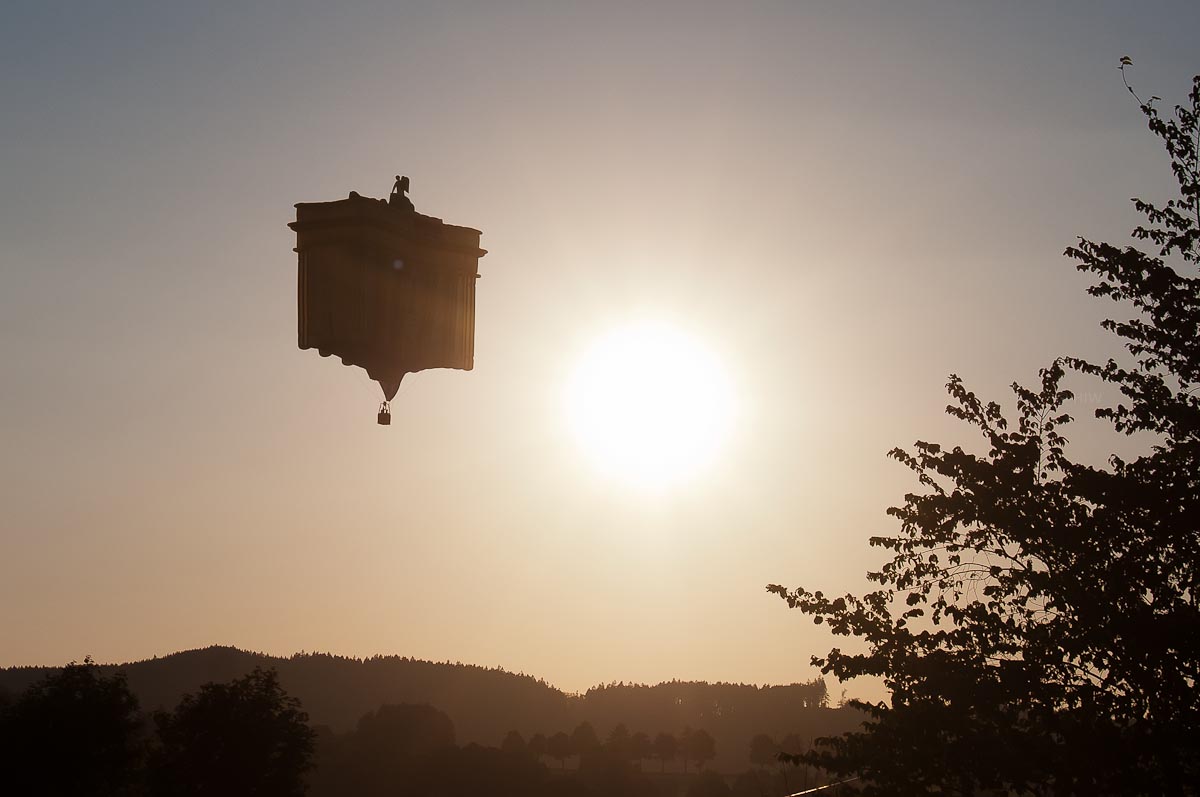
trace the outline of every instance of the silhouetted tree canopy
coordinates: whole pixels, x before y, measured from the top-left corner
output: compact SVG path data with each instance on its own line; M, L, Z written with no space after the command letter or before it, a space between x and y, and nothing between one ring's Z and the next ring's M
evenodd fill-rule
M678 754L678 741L674 735L660 731L656 736L653 743L653 753L655 758L659 759L662 769L665 770L666 762L675 760Z
M73 663L35 683L15 700L0 705L0 792L17 795L95 795L99 797L132 794L140 779L142 723L137 702L121 672L105 677L89 657L81 664Z
M570 749L573 754L580 755L586 755L600 749L600 742L597 734L591 723L586 721L579 724L572 733L570 739Z
M159 742L153 751L150 781L153 793L165 797L251 797L291 797L305 794L305 774L312 764L315 736L298 701L282 691L274 671L257 669L244 677L228 683L212 683L202 686L198 693L185 696L173 712L158 711L154 717Z
M688 760L696 762L699 768L703 768L704 764L716 756L716 744L712 736L705 729L693 730L686 735L683 743L684 755Z
M777 763L777 757L780 750L779 745L769 736L765 734L758 734L752 738L750 745L750 762L756 766L763 767L772 766Z
M687 725L705 728L717 742L718 755L710 765L730 772L746 766L749 739L759 731L779 738L794 731L808 738L836 734L857 727L860 711L823 709L827 689L822 679L777 686L679 681L656 684L610 684L592 688L582 695L566 694L531 676L453 662L430 662L390 655L358 659L306 652L283 658L225 647L210 647L123 665L129 686L143 707L174 707L186 693L193 693L207 682L225 682L244 676L257 666L276 670L283 690L301 700L314 725L325 725L337 735L352 730L363 715L383 705L432 704L452 718L458 744L499 745L507 732L516 728L524 735L570 730L585 720L605 734L620 722L632 730L680 729ZM0 687L15 695L54 670L47 668L13 667L0 669ZM100 672L109 676L118 669L113 665L99 665Z
M514 730L508 733L502 741L500 749L507 753L515 755L523 755L527 754L528 750L527 744L521 734Z
M483 793L531 797L662 797L686 793L729 794L722 778L711 774L643 773L639 760L656 754L665 761L676 756L677 740L663 732L653 745L645 732L631 733L623 722L610 729L606 743L579 757L576 767L562 766L571 755L571 737L559 731L549 743L543 734L535 734L527 746L519 732L511 730L498 749L474 744L456 746L454 725L446 714L428 705L384 705L362 716L354 729L341 733L323 724L309 729L298 701L283 690L273 671L255 670L228 683L209 683L182 698L173 712L155 712L156 740L141 736L136 701L119 674L107 676L91 660L53 673L30 686L19 699L0 705L0 729L3 735L0 793L143 796L298 795L307 791L314 797L383 797L398 794L450 797ZM705 730L687 731L692 760L703 764L712 758L713 740ZM787 793L786 779L762 781L760 795ZM532 752L548 747L561 764L549 771ZM63 729L100 731L83 735L84 744L62 744L76 739ZM582 722L576 735L585 741L596 732ZM111 765L114 761L123 763L113 778ZM139 751L150 748L147 767ZM96 725L96 716L111 722Z
M625 723L619 723L611 731L606 741L605 748L611 755L620 760L627 761L632 758L632 737Z
M650 737L644 732L639 731L633 734L630 741L630 751L633 758L639 762L653 756L653 747Z
M342 738L339 754L327 764L342 773L331 780L342 787L336 792L348 790L363 797L382 797L394 794L398 784L410 784L424 777L431 759L455 748L456 732L453 723L446 714L429 705L400 704L383 706L362 716L353 731ZM318 779L327 780L323 772L318 772Z
M421 758L454 746L456 738L453 722L444 713L430 705L385 705L363 716L358 722L355 737L356 745L364 756L381 761L388 760Z
M864 654L834 650L813 662L840 679L881 674L891 693L891 705L870 705L866 729L834 739L803 758L845 775L862 774L867 793L977 794L986 789L1036 794L1196 794L1200 780L1200 582L1200 281L1195 274L1200 251L1200 76L1196 77L1187 104L1161 115L1153 99L1138 104L1169 156L1180 194L1164 204L1133 200L1146 222L1132 233L1152 251L1082 240L1066 252L1094 281L1088 293L1113 300L1135 317L1103 324L1123 340L1128 355L1101 363L1063 357L1042 370L1036 387L1014 386L1016 417L969 391L961 379L950 376L948 412L978 431L983 453L925 442L890 454L913 471L921 488L888 512L900 521L900 533L870 540L893 557L870 577L880 588L863 596L829 597L818 591L769 587L834 632L864 641ZM1065 435L1074 396L1063 384L1069 370L1109 382L1124 396L1118 405L1094 413L1121 434L1143 433L1154 444L1132 460L1113 455L1102 466L1075 460Z
M572 755L572 746L571 739L565 732L558 732L551 736L547 741L547 754L551 757L559 761L561 767L565 767L565 760Z
M527 747L528 751L535 759L548 754L548 744L546 736L542 733L536 733L531 737Z

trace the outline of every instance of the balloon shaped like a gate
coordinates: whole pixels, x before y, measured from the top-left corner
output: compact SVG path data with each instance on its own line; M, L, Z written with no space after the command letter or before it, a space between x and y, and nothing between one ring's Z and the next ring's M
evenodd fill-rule
M487 251L479 248L480 230L449 225L436 218L417 213L404 193L408 186L407 178L398 178L390 200L366 198L353 191L346 200L296 204L296 221L287 225L297 233L298 273L298 348L315 349L323 356L337 355L345 365L362 367L381 387L385 400L378 417L380 424L391 422L388 403L395 395L405 374L432 368L473 369L475 290L478 261Z

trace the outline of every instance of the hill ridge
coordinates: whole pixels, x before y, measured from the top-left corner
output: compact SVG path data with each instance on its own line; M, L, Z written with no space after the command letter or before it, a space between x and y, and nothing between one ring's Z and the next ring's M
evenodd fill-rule
M590 721L602 737L620 722L633 731L679 733L684 727L705 728L717 739L717 767L744 768L750 737L761 732L780 738L793 732L805 738L842 732L856 726L863 716L850 710L826 708L826 687L822 679L785 685L761 685L672 680L651 685L615 682L593 686L583 693L568 693L532 675L462 662L437 662L393 654L377 654L366 658L302 651L283 657L224 645L212 645L121 664L98 664L106 672L122 671L145 711L173 707L184 694L196 691L203 683L228 681L243 676L257 666L274 667L285 690L300 699L313 724L341 732L354 728L359 718L383 704L408 703L429 704L446 713L454 723L459 741L496 746L508 731L517 730L527 738L537 733L569 732L582 721ZM56 668L25 666L0 669L0 690L16 694Z

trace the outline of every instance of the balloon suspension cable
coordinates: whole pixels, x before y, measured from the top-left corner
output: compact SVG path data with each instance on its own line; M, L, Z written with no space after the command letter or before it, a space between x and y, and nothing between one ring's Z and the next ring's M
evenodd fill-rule
M391 423L390 403L386 400L380 404L377 416L377 423L380 425L390 425Z

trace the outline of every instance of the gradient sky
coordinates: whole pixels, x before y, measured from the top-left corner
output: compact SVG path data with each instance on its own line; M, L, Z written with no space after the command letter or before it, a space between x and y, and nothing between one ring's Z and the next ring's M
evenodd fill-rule
M252 3L6 3L0 38L0 665L129 660L216 643L287 655L298 650L456 660L529 672L571 691L600 682L698 679L779 683L814 677L808 656L828 650L832 638L763 590L768 582L855 591L881 559L866 538L895 529L884 510L916 485L885 451L920 439L972 443L969 431L942 414L949 372L995 399L1060 353L1106 356L1117 346L1096 324L1108 312L1060 253L1080 235L1119 242L1137 221L1128 197L1166 198L1170 171L1115 67L1129 53L1138 90L1180 100L1200 68L1198 4L1126 3ZM389 430L373 424L378 392L362 371L296 348L294 202L386 195L397 172L410 175L417 210L484 231L474 372L428 371L404 380ZM726 364L742 409L718 464L677 489L645 494L604 478L581 452L564 423L563 386L581 351L615 325L648 318L688 330ZM1071 437L1098 456L1097 427L1082 424ZM1085 414L1106 395L1080 381Z

